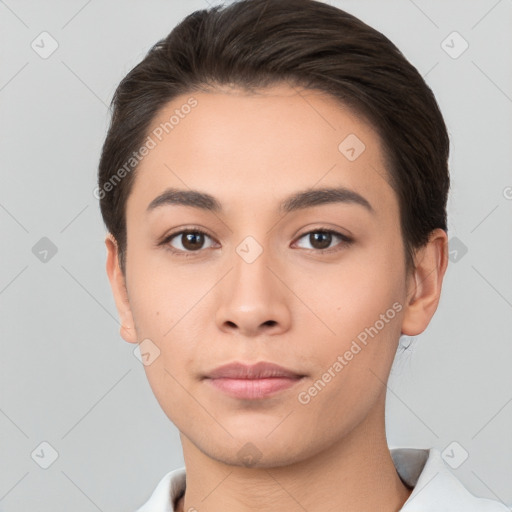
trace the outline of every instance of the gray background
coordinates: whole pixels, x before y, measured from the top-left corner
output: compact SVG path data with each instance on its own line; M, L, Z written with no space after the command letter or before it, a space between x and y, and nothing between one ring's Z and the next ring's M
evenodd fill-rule
M0 510L6 512L28 510L131 511L146 500L163 474L183 464L178 434L155 400L133 346L120 339L117 315L105 272L104 229L93 193L100 150L108 123L107 107L118 82L157 40L165 36L186 14L209 5L206 1L110 0L27 2L8 0L0 3L0 204L1 254L0 277L1 344L0 373ZM404 339L389 381L387 425L390 446L437 447L443 450L455 440L455 457L470 456L453 471L474 494L512 503L512 379L511 375L512 283L512 148L512 0L390 1L348 0L330 2L355 14L390 37L419 70L435 92L449 128L452 143L451 170L453 185L449 202L451 258L440 307L427 332L413 339ZM46 60L30 46L46 30L60 45ZM460 56L464 41L451 33L456 30L470 46ZM46 470L39 466L50 463L53 449L59 456ZM46 236L58 251L51 251Z

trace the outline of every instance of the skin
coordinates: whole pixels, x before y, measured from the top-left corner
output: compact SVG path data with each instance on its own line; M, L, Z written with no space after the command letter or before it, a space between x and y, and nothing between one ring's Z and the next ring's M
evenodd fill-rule
M108 274L122 325L121 336L132 344L149 338L160 351L158 358L144 368L153 391L165 413L179 429L187 472L187 488L177 510L226 511L399 511L411 492L398 478L386 441L384 416L386 385L401 333L415 337L426 328L437 307L447 262L447 233L435 229L428 244L416 252L414 269L406 271L397 197L388 182L380 139L372 127L328 95L283 84L251 94L226 88L193 94L199 104L141 161L127 205L127 264L125 277L120 270L116 243L111 235L106 236ZM247 362L270 361L306 375L297 385L264 399L249 401L226 395L201 378L206 372L231 361ZM373 211L353 202L326 203L284 214L277 208L287 196L306 189L341 186L356 192L369 202ZM308 390L349 349L353 340L397 303L402 308L307 404L299 403L298 394ZM209 193L221 203L223 210L215 213L190 206L168 204L147 212L148 204L170 186ZM350 134L355 134L367 146L357 159L349 161L337 147ZM160 246L166 236L196 226L209 234L195 249L180 235ZM333 235L327 253L309 234L322 228L335 230L354 239L350 244ZM250 234L264 251L250 264L235 249ZM153 128L163 122L192 95L183 95L170 102L155 118ZM249 467L242 457L247 442L257 449L256 461ZM183 257L168 250L187 251L190 257Z

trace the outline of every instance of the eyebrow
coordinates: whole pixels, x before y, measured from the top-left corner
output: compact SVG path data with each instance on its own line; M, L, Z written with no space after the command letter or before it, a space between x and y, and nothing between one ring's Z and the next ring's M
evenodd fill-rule
M286 213L304 209L315 206L332 203L346 203L360 205L373 214L374 210L368 200L354 191L343 187L337 187L331 188L310 189L298 192L286 198L279 206L279 212ZM152 200L147 208L147 212L151 211L163 206L170 205L177 205L188 206L218 213L222 212L222 206L220 202L210 194L193 190L186 190L174 188L168 188L161 194Z

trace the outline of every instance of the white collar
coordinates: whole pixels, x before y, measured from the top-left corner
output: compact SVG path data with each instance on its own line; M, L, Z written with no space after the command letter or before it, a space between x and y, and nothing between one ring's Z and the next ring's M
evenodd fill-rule
M392 448L390 452L398 474L405 483L414 489L400 511L403 512L511 512L508 507L497 501L476 497L468 491L458 479L453 475L444 462L438 449ZM186 473L184 466L167 473L160 481L147 502L135 512L175 512L174 506L179 497L184 493L186 485Z

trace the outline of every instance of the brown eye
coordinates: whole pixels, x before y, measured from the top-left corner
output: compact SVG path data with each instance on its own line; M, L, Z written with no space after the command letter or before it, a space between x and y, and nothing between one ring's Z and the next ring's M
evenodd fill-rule
M184 253L191 252L197 252L205 248L211 247L213 244L213 240L204 232L197 230L186 230L174 234L168 237L163 243L170 245L173 250ZM209 239L210 244L205 246L205 244Z
M332 241L332 234L328 232L317 231L319 232L313 232L309 234L309 240L312 246L316 249L325 249L329 247Z
M204 234L200 233L185 233L181 235L181 239L183 247L188 250L196 250L201 248L204 243Z
M323 230L319 229L319 230L309 232L300 237L297 243L299 246L306 249L322 251L324 250L333 249L337 246L341 247L348 245L352 242L352 239L338 232L330 230ZM301 240L305 240L309 246L300 244Z

